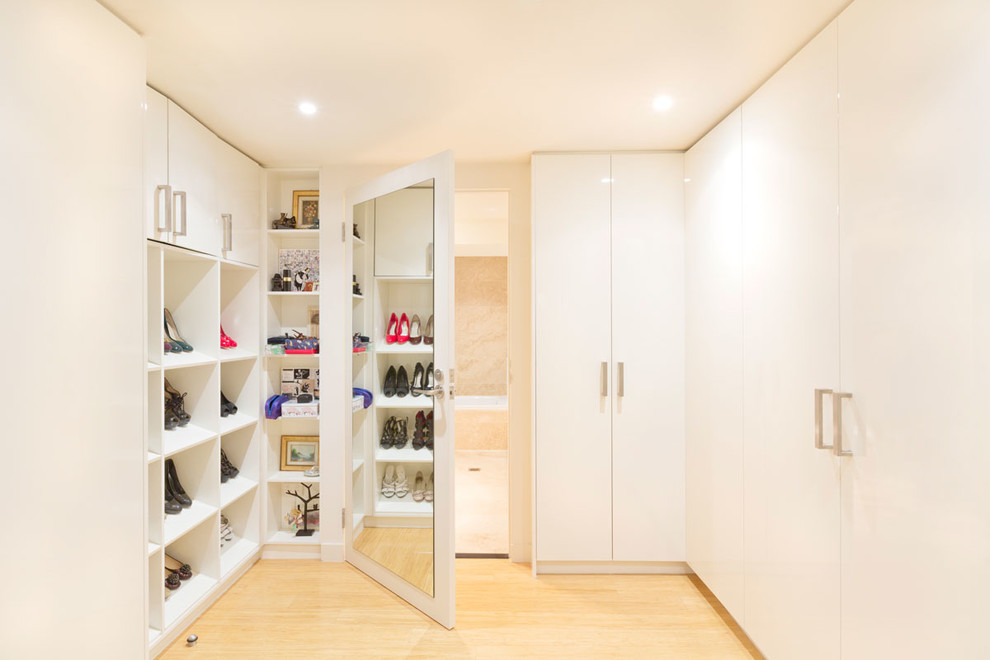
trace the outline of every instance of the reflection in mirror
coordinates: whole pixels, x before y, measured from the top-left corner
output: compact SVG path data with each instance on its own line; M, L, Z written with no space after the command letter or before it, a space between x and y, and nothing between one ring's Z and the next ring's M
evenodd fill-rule
M353 423L352 534L353 548L426 593L434 596L433 433L434 399L424 391L433 388L433 304L434 181L429 180L354 206L354 226L354 275L363 293L354 296L353 332L356 336L353 363L354 387L373 392L373 405L355 404ZM361 336L369 340L365 348Z

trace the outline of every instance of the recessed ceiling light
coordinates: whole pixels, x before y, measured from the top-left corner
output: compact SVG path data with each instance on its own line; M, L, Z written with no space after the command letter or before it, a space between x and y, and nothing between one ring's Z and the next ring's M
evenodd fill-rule
M689 183L691 182L691 178L684 178L684 183Z
M601 178L601 183L611 183L615 180L611 178L603 178L602 180Z
M313 115L316 113L317 109L316 105L311 102L305 101L300 103L298 107L300 112L305 115Z
M657 111L664 112L670 110L674 106L674 102L673 98L667 95L659 95L653 101L653 108Z

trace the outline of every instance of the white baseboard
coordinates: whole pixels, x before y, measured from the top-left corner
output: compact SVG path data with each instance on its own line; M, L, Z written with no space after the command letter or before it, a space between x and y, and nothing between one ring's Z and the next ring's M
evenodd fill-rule
M266 544L262 552L262 559L321 559L321 555L320 546L316 544L310 545L290 545Z
M536 565L536 574L656 574L685 575L694 573L685 562L619 562L605 561L601 562L539 561Z
M532 545L527 543L525 544L510 544L509 555L511 563L530 563L532 560Z
M321 560L325 562L343 562L345 559L345 551L343 543L326 543L320 545L321 553Z

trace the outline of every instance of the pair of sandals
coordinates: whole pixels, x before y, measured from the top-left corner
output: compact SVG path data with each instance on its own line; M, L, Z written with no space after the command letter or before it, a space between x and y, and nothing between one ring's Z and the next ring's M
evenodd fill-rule
M398 419L396 416L390 416L385 424L380 442L380 446L385 449L392 448L400 449L406 446L408 442L407 418Z
M423 473L419 470L416 474L412 496L414 501L419 502L423 501L432 502L434 499L434 474L431 472L428 482L424 481Z
M404 468L402 465L387 464L386 466L382 484L382 495L387 498L395 497L402 498L406 496L409 492L409 487Z
M221 513L220 545L222 546L233 539L233 531L226 516Z
M426 414L421 409L416 416L416 426L413 437L412 445L413 449L418 450L425 447L430 450L434 450L433 423L433 410Z
M181 586L181 582L190 579L193 574L189 565L183 563L167 554L166 553L164 563L165 569L168 574L165 580L165 585L169 590L173 590L177 589Z

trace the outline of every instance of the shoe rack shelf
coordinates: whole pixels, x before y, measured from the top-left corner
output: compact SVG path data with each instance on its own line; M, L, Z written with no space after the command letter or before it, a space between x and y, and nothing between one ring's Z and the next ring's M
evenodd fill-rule
M147 262L147 528L149 656L160 654L190 619L206 608L251 560L259 555L261 537L259 488L261 459L261 381L260 352L261 342L260 275L257 268L149 240L146 244ZM178 514L164 514L166 463L171 460L180 482L192 502ZM183 395L183 409L191 416L187 424L165 430L166 383ZM192 352L174 353L163 351L163 309L170 311L183 340L194 346ZM193 575L173 591L165 587L165 554L190 565ZM221 514L239 531L236 556L220 544ZM241 473L221 484L221 449ZM238 407L238 413L221 418L220 392ZM220 349L220 327L239 344L237 348Z
M319 171L311 169L266 169L265 200L264 204L267 224L262 284L263 298L262 322L264 330L260 341L264 344L265 338L299 331L307 336L311 334L311 312L319 311L320 291L271 291L272 276L279 273L279 251L290 249L320 249L320 229L271 229L271 221L283 213L294 215L293 190L319 190ZM302 471L280 471L282 435L320 436L319 417L283 417L270 421L261 415L264 432L262 459L263 485L260 489L262 502L261 518L262 540L265 558L320 558L319 531L308 537L297 537L288 527L285 516L293 499L283 493L287 490L300 490L299 484L312 484L314 494L320 490L320 477L305 477ZM281 393L281 373L283 369L320 369L320 354L265 355L262 366L262 403L274 394ZM320 279L333 282L333 271L328 268Z

